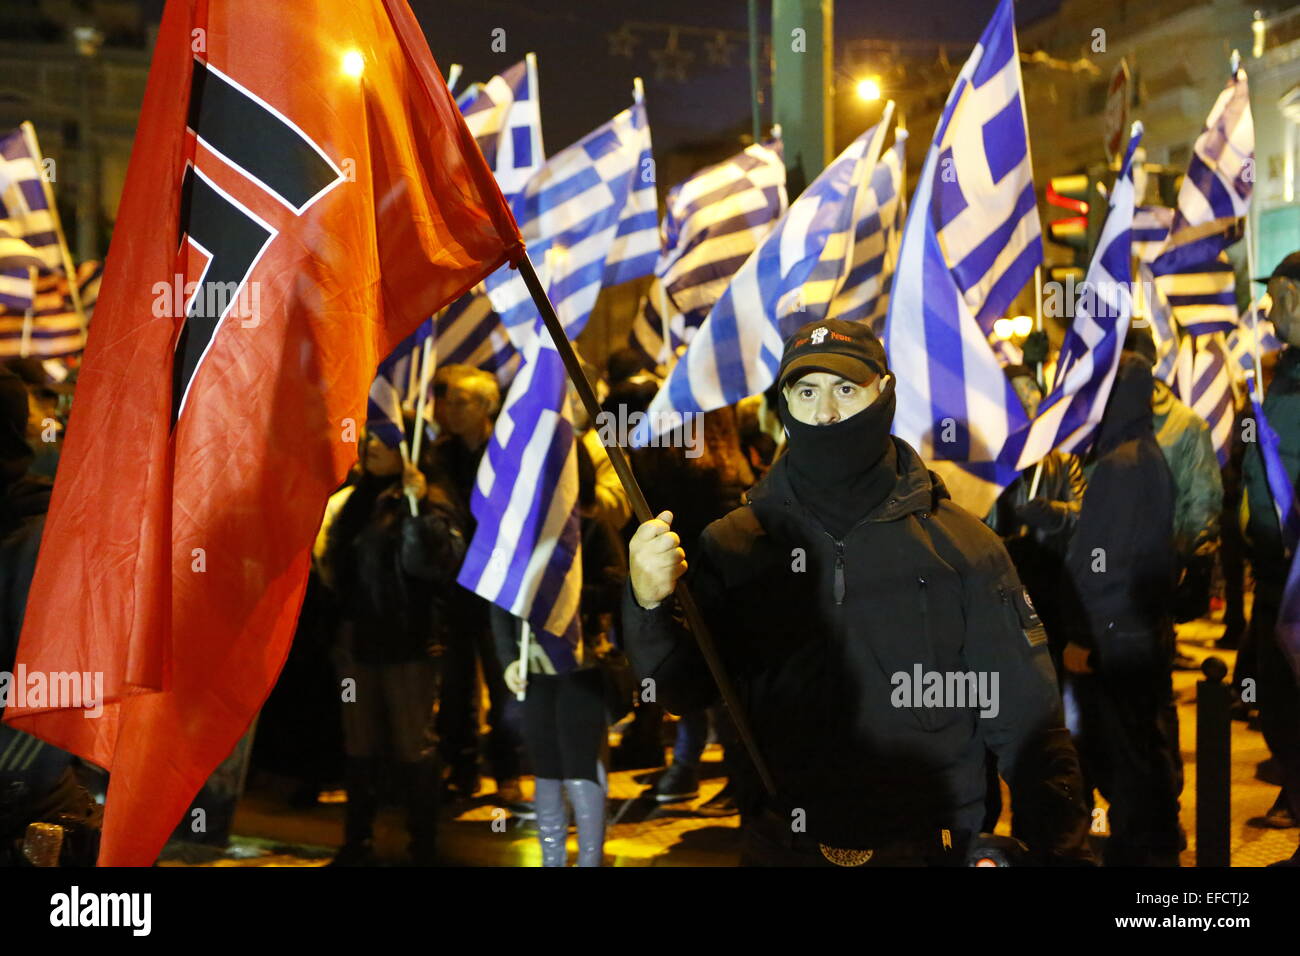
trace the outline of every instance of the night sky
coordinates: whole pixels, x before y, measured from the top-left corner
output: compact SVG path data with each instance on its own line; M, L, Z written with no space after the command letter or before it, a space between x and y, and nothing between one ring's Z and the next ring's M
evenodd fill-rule
M408 0L424 29L434 56L444 74L453 61L466 67L460 85L485 80L533 51L538 57L545 144L548 155L559 151L630 104L633 76L643 76L655 153L661 155L683 145L712 140L749 129L748 49L742 36L732 39L729 67L709 64L705 50L706 37L680 35L680 46L696 55L687 68L688 81L657 80L650 50L664 48L667 31L640 33L631 58L611 54L609 36L626 21L740 31L747 30L747 4L742 0L536 0ZM925 40L973 45L998 0L837 0L834 13L836 39ZM1061 0L1017 0L1019 22L1029 22L1057 8ZM506 52L497 54L490 49L492 29L506 29ZM159 17L162 0L140 0L148 16ZM770 28L770 1L764 0L759 6L763 32Z

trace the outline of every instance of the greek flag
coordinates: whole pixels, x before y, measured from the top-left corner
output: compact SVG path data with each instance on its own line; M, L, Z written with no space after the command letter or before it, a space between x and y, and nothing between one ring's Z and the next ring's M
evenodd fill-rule
M690 342L699 326L688 325L686 317L678 310L667 294L660 280L656 277L640 301L636 318L629 333L628 345L639 352L652 365L666 365L670 363L671 355ZM668 338L666 346L664 335L665 323L668 329Z
M544 161L535 55L529 53L525 59L484 84L473 84L457 100L467 125L488 162L507 201L514 204ZM445 364L465 364L496 373L503 383L514 375L520 360L489 300L482 282L436 316L436 330L439 361Z
M539 319L534 333L526 343L522 368L513 382L480 466L470 506L478 524L457 580L463 586L530 623L549 658L572 663L579 632L578 604L581 590L580 529L576 508L578 491L575 435L568 407L566 373L551 337Z
M1238 68L1218 98L1196 143L1179 195L1166 247L1152 263L1152 270L1180 325L1194 335L1231 330L1237 321L1234 271L1223 250L1240 238L1240 220L1247 214L1253 185L1255 140L1246 72Z
M430 384L425 404L427 420L431 420L432 402L429 398L432 391L432 369L422 373L420 369L424 343L433 333L433 323L431 319L423 323L394 349L379 365L368 395L367 428L392 449L407 438L402 411L417 405L420 377L426 377Z
M1169 384L1173 384L1179 351L1179 336L1171 307L1167 299L1156 283L1148 263L1140 260L1139 264L1140 288L1147 327L1151 333L1156 346L1157 358L1153 371L1155 377Z
M1132 313L1131 235L1134 210L1133 156L1142 134L1142 125L1135 122L1121 171L1110 193L1108 214L1059 354L1053 387L1041 404L1038 415L1026 426L1011 435L1002 453L1003 461L1017 470L1027 469L1056 448L1080 455L1091 445L1108 400Z
M1156 259L1167 244L1174 215L1173 208L1161 206L1140 206L1135 208L1132 234L1133 253L1141 263L1148 264Z
M939 120L905 226L883 339L897 382L894 433L918 449L924 458L959 463L965 485L953 491L959 501L981 514L1015 475L1014 467L999 460L1009 435L1028 425L1025 413L988 340L994 319L1002 316L1042 260L1041 229L1036 210L1012 3L1003 0L958 77Z
M855 212L854 250L851 257L853 266L831 304L827 317L866 322L879 335L888 309L889 293L898 254L905 209L905 146L908 132L898 129L894 145L876 166L868 189L859 193L864 202Z
M0 138L0 305L7 309L22 312L32 309L36 291L36 275L43 272L61 275L65 273L62 245L55 210L43 175L42 160L31 123L24 124Z
M522 359L480 466L470 506L478 525L457 581L530 624L550 660L565 665L573 661L579 632L578 606L581 589L580 532L577 505L576 448L563 363L520 278L489 277L488 290ZM569 336L580 335L601 288L651 274L658 249L657 202L644 104L638 99L635 105L547 162L515 203L516 218L532 253L542 259L538 274Z
M1209 425L1215 450L1221 466L1226 463L1235 412L1235 395L1227 345L1222 331L1199 335L1185 335L1181 340L1171 386L1176 395L1196 412Z
M0 233L15 252L34 261L24 262L50 272L61 273L65 270L58 224L43 174L42 163L31 123L24 123L21 127L0 138ZM15 240L23 244L19 246L7 240Z
M1226 342L1231 360L1230 368L1235 378L1241 380L1247 372L1253 371L1256 349L1261 356L1280 350L1282 346L1281 340L1277 337L1273 323L1265 317L1268 307L1268 297L1266 292L1261 299L1251 303L1241 317L1239 324L1227 335Z
M511 206L542 283L550 289L552 303L571 339L581 333L602 288L652 274L659 249L657 200L650 137L644 104L641 100L546 162ZM512 271L500 270L486 279L487 292L515 347L525 354L539 317L522 279Z
M706 318L649 407L647 415L630 438L636 448L680 424L681 416L723 407L768 388L776 376L785 338L800 326L820 318L833 317L830 306L858 264L853 258L859 249L855 215L876 207L879 202L868 196L886 130L885 121L860 135L796 200L740 268Z
M68 281L60 272L39 272L32 287L34 297L25 305L8 304L0 294L0 357L33 356L52 358L72 355L84 349L86 340L85 329L72 299ZM92 260L81 263L78 269L78 286L83 309L90 313L97 298L103 267L101 261Z
M735 274L788 207L780 136L766 143L755 144L730 159L702 170L669 190L661 233L661 249L654 273L663 291L650 294L630 334L629 343L655 362L667 361L663 340L663 316L669 316L673 350L686 343L707 316Z

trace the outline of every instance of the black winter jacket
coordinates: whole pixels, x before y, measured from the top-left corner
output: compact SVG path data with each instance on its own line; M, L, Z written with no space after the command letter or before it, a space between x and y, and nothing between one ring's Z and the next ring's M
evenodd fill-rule
M1066 600L1077 603L1066 617L1068 639L1093 651L1090 666L1104 676L1166 674L1172 653L1172 604L1177 572L1176 546L1174 541L1175 481L1154 435L1150 405L1151 369L1139 355L1123 354L1095 445L1087 491L1066 560Z
M749 503L707 527L687 575L778 786L775 800L765 797L750 766L738 766L734 775L742 811L753 812L763 805L788 819L802 808L808 835L833 846L868 848L911 836L931 837L943 828L978 831L986 797L985 746L993 750L1012 789L1017 832L1042 859L1088 859L1078 760L1066 729L1042 627L999 540L982 522L952 503L942 483L907 444L895 438L899 474L892 494L838 542L794 496L786 460L779 460L751 493ZM624 598L625 646L639 677L654 679L659 701L678 713L712 702L716 689L694 640L674 618L672 600L650 610L639 607L629 587ZM898 674L914 675L916 667L925 672L984 672L998 677L997 714L981 719L978 707L893 706Z

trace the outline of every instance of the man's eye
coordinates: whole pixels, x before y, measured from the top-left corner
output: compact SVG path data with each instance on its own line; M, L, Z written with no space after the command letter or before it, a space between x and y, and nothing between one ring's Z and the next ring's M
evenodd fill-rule
M856 393L856 389L852 386L846 385L840 387L840 394L845 397L849 397Z
M800 390L799 394L801 398L807 399L812 397L812 390L807 388Z

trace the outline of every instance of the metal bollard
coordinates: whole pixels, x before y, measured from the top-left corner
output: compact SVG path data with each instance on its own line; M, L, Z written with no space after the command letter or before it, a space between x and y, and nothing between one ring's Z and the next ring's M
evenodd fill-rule
M1225 867L1230 865L1230 816L1231 732L1229 710L1231 700L1230 687L1222 682L1229 672L1225 663L1217 657L1209 657L1202 662L1201 668L1204 678L1197 683L1196 867Z

